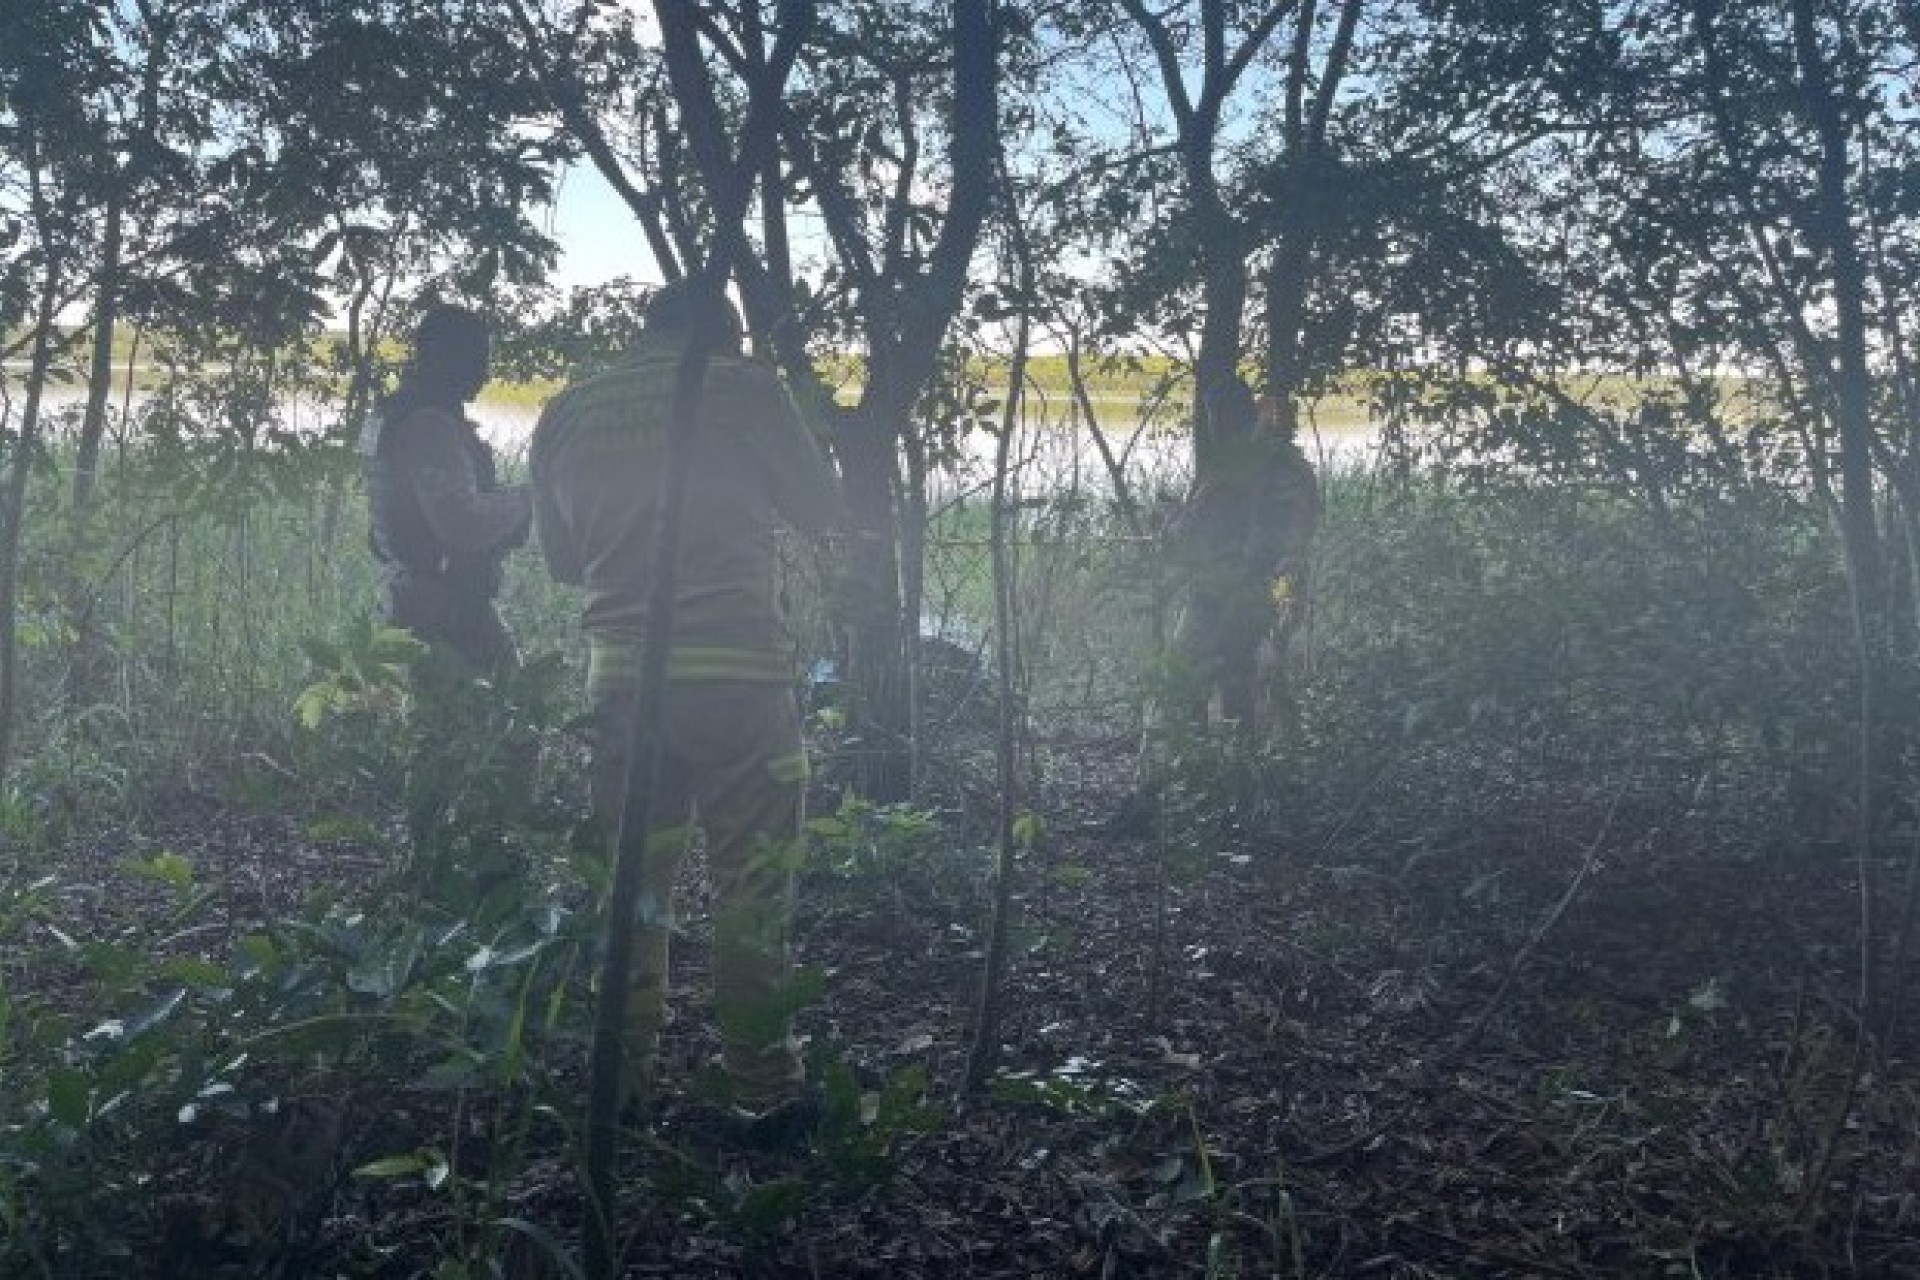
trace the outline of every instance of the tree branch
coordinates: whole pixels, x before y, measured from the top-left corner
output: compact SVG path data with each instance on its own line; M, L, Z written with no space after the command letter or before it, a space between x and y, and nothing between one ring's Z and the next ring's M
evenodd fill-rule
M800 121L787 112L783 121L783 129L795 166L805 175L812 187L829 234L842 263L862 290L877 288L879 276L872 249L861 221L858 202L837 171L832 171L823 163Z
M1302 8L1289 56L1284 108L1284 146L1288 155L1298 156L1304 145L1306 83L1310 66L1311 40L1317 15L1317 0L1302 0Z
M1233 89L1252 61L1277 29L1278 25L1295 7L1296 0L1285 0L1268 11L1250 28L1246 37L1225 64L1217 83L1217 99L1222 102Z
M898 339L919 364L929 365L964 290L972 255L993 199L995 167L1000 145L998 85L999 65L994 0L954 0L953 114L950 125L950 179L953 195L916 297L903 316ZM911 369L909 379L916 387L925 374Z
M1195 111L1184 80L1177 49L1170 33L1162 20L1148 10L1142 0L1121 0L1122 5L1146 37L1159 65L1169 104L1180 132L1183 136L1190 131Z
M895 108L902 136L902 152L886 220L882 270L891 276L906 269L909 255L908 233L911 222L912 188L918 169L920 148L918 134L913 122L914 104L911 80L904 76L895 78Z
M1318 143L1325 141L1325 133L1338 87L1344 78L1365 0L1346 0L1318 90L1308 126L1308 135Z
M509 9L529 48L536 74L568 128L583 147L605 181L614 189L641 225L651 251L665 278L673 281L682 275L682 266L664 225L661 196L633 182L598 122L587 108L576 76L561 70L547 54L549 44L522 0L509 0Z

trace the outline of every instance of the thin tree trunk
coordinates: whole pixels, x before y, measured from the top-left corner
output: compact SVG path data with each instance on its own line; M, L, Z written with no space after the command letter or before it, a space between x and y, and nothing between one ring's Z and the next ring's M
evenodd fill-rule
M86 398L75 454L62 594L67 617L71 620L72 642L66 681L67 705L77 709L97 700L101 654L86 571L101 450L106 429L113 370L113 345L117 330L124 214L122 197L116 191L107 205L100 264L95 276L95 318Z
M26 513L26 498L33 459L39 446L41 404L52 361L57 300L63 280L58 257L50 253L35 319L35 330L20 427L13 440L0 503L0 792L4 791L11 769L21 716L18 668L18 579ZM29 156L33 205L45 244L47 213L37 156Z
M147 151L158 145L161 86L174 20L172 14L156 12L150 0L134 0L147 37L138 98L137 125L125 163L116 175L107 201L99 267L95 275L95 323L87 399L76 450L72 490L72 506L77 540L82 539L91 513L107 419L107 406L111 390L112 357L124 291L125 224L129 199L136 198Z
M1817 229L1831 262L1836 336L1835 398L1841 447L1841 506L1843 528L1870 621L1877 621L1883 610L1882 558L1874 509L1873 438L1866 316L1867 296L1865 263L1851 213L1847 132L1831 71L1819 47L1811 0L1794 0L1795 43L1801 67L1801 93L1819 139Z
M666 692L666 663L674 622L675 584L687 476L702 407L704 380L710 356L710 333L697 324L679 364L673 396L666 463L661 473L639 687L629 749L628 777L617 793L618 814L612 839L614 871L604 924L605 952L595 1008L590 1054L591 1075L585 1164L589 1199L585 1259L589 1280L609 1280L619 1272L615 1239L614 1168L618 1144L621 1085L625 1070L625 1025L633 958L634 928L661 756L660 727ZM710 284L712 298L722 297L723 274ZM717 255L712 267L724 273L726 263Z
M1870 223L1874 262L1883 304L1880 320L1893 361L1895 414L1885 467L1898 499L1897 509L1907 563L1907 624L1920 633L1920 554L1920 370L1915 369L1880 226ZM1904 900L1888 966L1889 980L1881 1001L1884 1011L1877 1044L1883 1057L1896 1039L1904 1014L1917 929L1920 925L1920 829L1909 838ZM1893 609L1889 606L1889 653L1893 646ZM1863 155L1863 165L1871 171L1876 158L1870 153Z
M997 1064L1017 861L1016 823L1020 805L1017 778L1017 705L1014 694L1015 644L1014 587L1008 528L1010 509L1008 485L1012 441L1019 425L1030 343L1030 318L1024 308L1019 319L1008 394L995 452L989 537L994 595L994 628L999 722L996 747L996 774L999 797L995 886L984 962L977 999L973 1032L964 1078L964 1092L969 1097L980 1095ZM1022 253L1022 298L1030 298L1032 270ZM1022 241L1014 211L1016 241Z
M971 259L992 202L999 141L999 33L994 0L954 0L952 96L948 122L950 203L924 270L860 259L865 240L858 217L827 177L814 173L824 215L851 276L860 281L868 331L866 385L837 447L851 523L847 632L849 681L854 691L852 730L862 741L862 783L871 798L882 801L904 800L911 791L909 658L918 618L909 614L901 567L904 546L898 451L916 402L936 371L941 345L965 295Z
M1822 368L1833 376L1841 449L1841 522L1851 589L1859 671L1855 860L1859 885L1859 1018L1846 1083L1811 1170L1797 1211L1802 1225L1810 1225L1827 1193L1828 1176L1859 1092L1873 1032L1878 1024L1872 839L1877 819L1877 747L1885 640L1885 587L1874 497L1870 379L1867 361L1865 267L1849 208L1847 136L1831 68L1822 54L1811 0L1793 0L1793 34L1803 102L1819 141L1818 194L1814 226L1831 263L1837 338L1837 368Z
M853 696L849 723L858 744L857 772L862 793L879 803L901 802L911 793L911 703L908 680L908 624L903 608L897 439L900 431L864 404L847 416L835 441L850 521L845 609L849 682Z
M1250 287L1245 228L1226 203L1215 168L1222 108L1247 68L1286 18L1293 15L1300 27L1312 27L1314 5L1298 11L1293 0L1279 0L1254 14L1238 45L1228 52L1228 6L1211 3L1200 5L1197 17L1203 74L1197 95L1187 89L1180 45L1165 17L1142 0L1121 0L1152 49L1176 129L1176 144L1195 244L1200 245L1201 331L1195 359L1192 408L1194 464L1193 527L1204 529L1213 522L1212 509L1235 480L1237 444L1253 434L1251 414L1218 411L1239 382L1245 309ZM1191 652L1182 655L1193 668L1219 674L1224 688L1251 689L1256 658L1250 650L1244 656ZM1207 618L1205 612L1219 613L1226 605L1218 592L1196 593L1188 607L1195 623L1186 633L1197 639L1222 634L1223 617ZM1204 720L1204 700L1196 708Z
M1145 530L1138 503L1133 494L1121 458L1116 455L1102 428L1088 389L1082 365L1081 335L1077 328L1070 333L1066 354L1070 393L1087 427L1090 438L1112 485L1116 505L1132 537L1144 537Z
M75 525L85 523L96 487L101 448L105 432L112 379L114 343L118 318L124 217L121 198L116 194L108 202L99 270L96 274L96 306L88 382L88 392L76 447L71 496Z
M1885 1054L1894 1041L1902 1021L1917 928L1920 924L1920 829L1909 837L1905 871L1906 887L1899 920L1894 933L1887 988L1883 1000L1884 1013L1877 1031L1881 1054ZM1920 509L1919 494L1910 492L1902 496L1900 510L1906 547L1911 592L1915 601L1920 603Z
M903 458L906 468L900 525L902 618L906 623L905 671L909 721L909 795L921 795L926 753L924 667L922 636L925 584L925 561L928 536L927 464L925 447L916 437L903 440Z

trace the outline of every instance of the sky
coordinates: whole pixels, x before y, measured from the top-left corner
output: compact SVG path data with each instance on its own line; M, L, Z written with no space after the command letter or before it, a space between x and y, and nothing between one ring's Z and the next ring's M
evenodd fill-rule
M561 256L552 283L562 291L583 286L598 285L623 276L646 282L659 283L662 277L645 242L645 236L629 209L589 162L571 164L563 173L547 233L559 243ZM627 11L634 22L634 32L644 46L659 42L657 21L650 0L613 0L613 8Z
M560 245L560 258L553 282L562 290L601 283L623 276L651 283L662 279L638 223L617 194L606 183L590 164L572 165L563 176L546 230Z

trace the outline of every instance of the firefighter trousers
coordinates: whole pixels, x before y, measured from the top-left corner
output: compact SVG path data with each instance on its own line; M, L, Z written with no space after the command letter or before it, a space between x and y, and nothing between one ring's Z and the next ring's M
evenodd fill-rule
M676 881L693 832L703 834L713 904L713 1003L723 1045L722 1062L737 1102L749 1108L766 1107L797 1091L805 1075L791 1031L792 975L789 940L795 866L800 845L806 765L794 695L785 684L751 681L689 681L669 684L663 720L659 785L653 799L643 865L642 890L633 925L637 933L626 1025L627 1094L645 1100L655 1087L660 1032L664 1024ZM598 833L608 832L626 776L636 696L630 688L615 688L595 693L592 801Z

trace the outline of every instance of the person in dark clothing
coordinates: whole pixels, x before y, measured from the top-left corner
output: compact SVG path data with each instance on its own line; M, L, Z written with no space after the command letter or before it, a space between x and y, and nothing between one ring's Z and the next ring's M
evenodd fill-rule
M503 725L476 681L498 682L519 670L519 652L495 605L505 557L529 538L532 506L526 485L501 486L493 453L463 409L486 382L491 347L484 317L463 308L441 305L428 308L416 328L413 354L395 391L381 403L363 431L360 444L369 501L371 547L383 570L383 615L389 624L409 630L428 650L411 670L410 760L403 793L420 891L454 904L477 899L500 871L463 846L449 821L476 768L493 770L481 789L492 798L528 793L538 761L538 743Z
M1300 592L1310 546L1322 509L1316 474L1275 401L1259 400L1235 377L1216 390L1206 405L1222 438L1221 460L1196 487L1172 533L1172 561L1188 582L1188 598L1173 641L1187 674L1187 721L1200 728L1209 722L1209 702L1218 697L1221 718L1249 730L1261 723L1272 671L1262 672L1261 652L1272 647L1276 659L1298 618Z
M495 676L518 666L518 651L494 604L507 554L527 541L531 524L530 495L525 485L501 486L493 453L463 410L486 381L491 346L484 317L464 308L438 304L425 312L416 329L414 351L397 388L368 420L360 444L369 496L372 549L383 567L385 618L436 648L450 649L477 673Z

